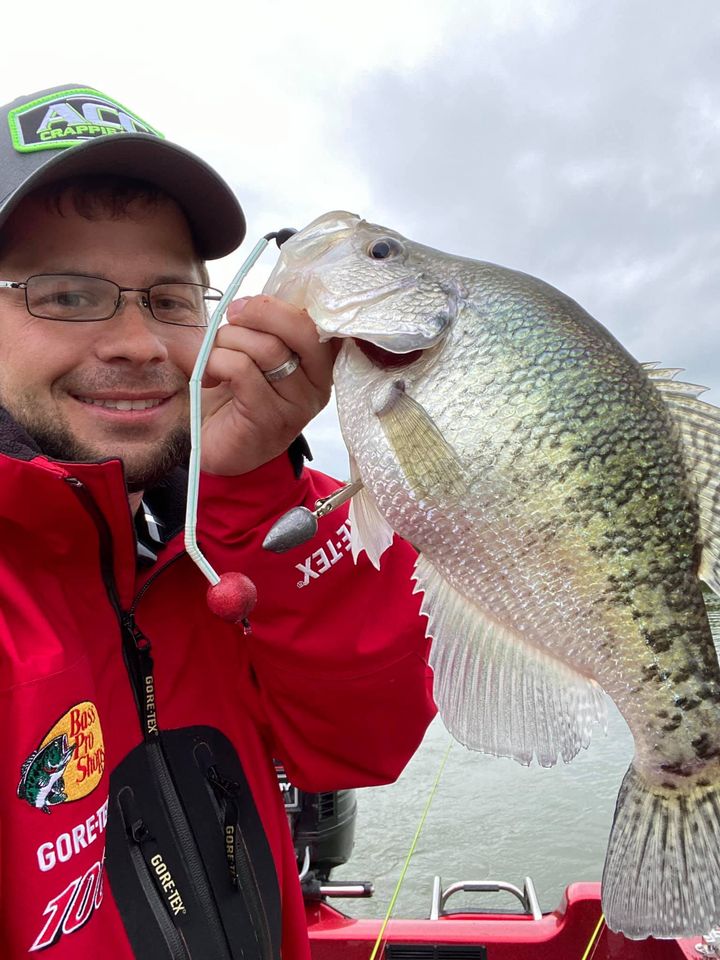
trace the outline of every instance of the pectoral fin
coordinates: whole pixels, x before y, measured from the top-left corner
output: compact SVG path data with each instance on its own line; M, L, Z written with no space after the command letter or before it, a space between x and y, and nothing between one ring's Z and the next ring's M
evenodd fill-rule
M462 467L455 452L422 405L406 394L403 381L396 381L382 395L375 398L374 409L401 468L411 488L420 501L429 498L443 501L449 496L462 497L467 491L467 483Z
M392 542L394 534L393 530L378 509L367 487L363 487L351 500L349 515L351 531L351 551L355 562L364 548L370 561L375 568L379 569L381 556ZM350 455L350 470L351 482L361 478L355 459Z

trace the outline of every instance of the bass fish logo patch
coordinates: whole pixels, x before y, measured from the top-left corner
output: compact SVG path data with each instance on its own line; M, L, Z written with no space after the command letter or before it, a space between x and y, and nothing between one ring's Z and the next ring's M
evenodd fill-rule
M104 772L105 762L104 743L96 706L91 702L86 700L71 707L51 729L22 765L20 781L17 790L17 797L49 815L53 806L85 797L96 788Z

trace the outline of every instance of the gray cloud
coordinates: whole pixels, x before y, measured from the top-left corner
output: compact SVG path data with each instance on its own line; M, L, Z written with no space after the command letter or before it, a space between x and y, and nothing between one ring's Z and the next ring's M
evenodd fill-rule
M689 379L715 388L710 398L720 403L718 275L720 240L720 10L712 2L696 2L680 10L674 2L588 2L550 6L545 20L520 20L504 32L485 32L472 5L456 6L452 36L439 37L436 55L419 71L400 73L389 65L353 88L351 100L331 111L329 135L370 186L373 206L362 214L396 228L415 239L460 254L498 262L539 275L571 295L610 329L638 357L686 367Z

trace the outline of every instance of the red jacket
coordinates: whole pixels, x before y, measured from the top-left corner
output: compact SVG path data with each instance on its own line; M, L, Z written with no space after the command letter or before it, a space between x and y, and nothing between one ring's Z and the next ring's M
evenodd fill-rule
M412 550L400 542L386 555L380 575L362 558L356 568L348 551L347 517L340 509L322 520L315 540L284 555L267 554L259 545L272 522L289 508L327 494L337 484L305 469L298 478L286 455L241 478L202 477L199 539L217 571L241 570L255 581L259 597L249 636L208 612L205 580L183 551L181 525L184 492L177 478L153 491L154 507L171 535L154 565L137 572L135 535L119 461L65 465L39 456L26 436L3 414L0 422L0 512L0 805L2 958L11 960L45 948L52 959L196 958L269 957L303 958L309 955L295 859L271 758L281 759L293 783L311 792L375 784L395 779L420 741L434 710L427 692L424 626L411 590Z

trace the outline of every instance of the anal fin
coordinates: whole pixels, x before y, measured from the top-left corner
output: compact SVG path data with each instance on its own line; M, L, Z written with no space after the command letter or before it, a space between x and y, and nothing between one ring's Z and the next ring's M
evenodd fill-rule
M490 619L478 606L451 587L431 563L421 555L415 566L416 592L424 592L421 610L428 618L427 635L433 638L429 662L434 672L434 696L444 723L454 737L469 748L498 756L511 757L528 766L535 756L541 766L553 766L560 756L567 763L590 742L593 723L606 723L606 700L599 685L556 658L526 641L520 634Z

